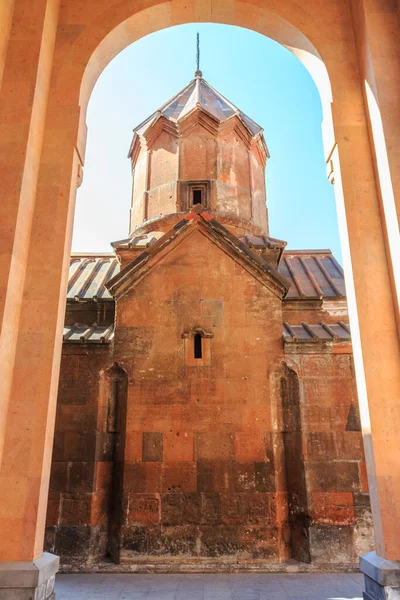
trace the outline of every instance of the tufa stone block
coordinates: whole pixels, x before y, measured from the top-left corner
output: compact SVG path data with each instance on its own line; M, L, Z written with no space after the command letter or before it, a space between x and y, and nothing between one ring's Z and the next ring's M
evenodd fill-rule
M163 459L163 434L158 432L144 432L142 440L142 460L145 462L161 462Z

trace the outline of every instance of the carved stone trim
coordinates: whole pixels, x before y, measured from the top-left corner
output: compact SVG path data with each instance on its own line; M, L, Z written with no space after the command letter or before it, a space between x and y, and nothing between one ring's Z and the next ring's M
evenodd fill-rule
M192 200L194 190L201 190L202 194L201 205L205 208L209 208L211 204L211 184L210 180L193 180L189 181L179 181L178 188L178 200L179 206L181 211L190 210L194 206Z
M187 339L194 338L195 334L200 334L202 338L212 338L214 334L210 332L208 332L202 328L198 327L196 327L188 331L186 331L182 333L182 337L183 339Z

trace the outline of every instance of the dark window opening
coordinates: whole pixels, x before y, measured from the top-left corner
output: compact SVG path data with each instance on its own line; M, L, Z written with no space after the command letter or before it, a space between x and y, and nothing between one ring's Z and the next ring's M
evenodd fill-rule
M202 357L202 338L201 336L198 332L194 337L194 358L197 359L201 359Z
M200 189L194 189L193 192L193 205L200 204L201 204L202 200L202 190Z

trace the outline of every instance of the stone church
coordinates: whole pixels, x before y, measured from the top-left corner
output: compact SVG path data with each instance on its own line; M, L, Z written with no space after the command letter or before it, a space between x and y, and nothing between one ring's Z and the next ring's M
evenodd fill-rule
M46 547L70 566L109 561L145 570L246 568L297 561L317 566L353 565L372 545L370 509L354 374L343 271L329 250L286 250L286 242L269 237L265 174L269 153L261 128L204 80L199 70L192 82L135 129L129 153L133 176L129 238L112 243L113 253L76 255L71 257L46 534Z

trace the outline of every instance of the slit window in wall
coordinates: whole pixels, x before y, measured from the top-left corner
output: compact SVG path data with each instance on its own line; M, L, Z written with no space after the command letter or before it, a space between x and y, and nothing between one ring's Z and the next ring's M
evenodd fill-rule
M194 205L201 204L202 202L202 189L198 189L194 188L192 191L193 196L192 197L192 204Z
M197 359L202 359L202 338L200 333L196 333L194 337L194 358Z
M194 328L193 330L184 332L182 335L184 342L185 358L186 366L193 367L206 367L211 366L211 340L213 334L199 328Z
M200 204L205 208L210 208L211 188L211 180L198 180L196 181L179 181L178 193L180 210L186 210L192 207Z

